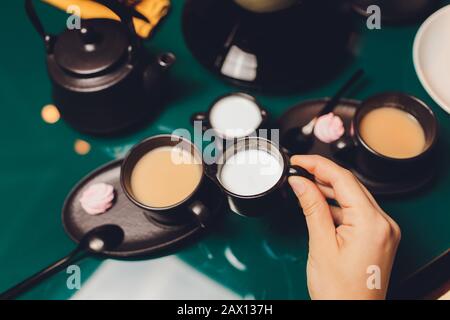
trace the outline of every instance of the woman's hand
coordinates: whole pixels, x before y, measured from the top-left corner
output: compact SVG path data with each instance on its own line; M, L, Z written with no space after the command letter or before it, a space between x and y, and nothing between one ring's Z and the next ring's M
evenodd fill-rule
M385 299L391 271L396 252L400 239L400 228L379 206L373 197L363 185L357 180L351 172L320 156L295 156L291 158L291 164L301 166L315 176L315 183L303 177L290 177L289 182L299 200L306 219L309 235L309 255L307 265L307 276L309 293L312 299ZM340 207L332 206L327 203L326 198L336 200Z

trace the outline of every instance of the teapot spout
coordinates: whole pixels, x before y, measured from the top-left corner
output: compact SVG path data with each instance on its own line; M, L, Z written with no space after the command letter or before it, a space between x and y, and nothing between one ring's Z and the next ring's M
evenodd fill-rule
M151 93L155 91L160 91L165 81L165 77L168 71L176 61L176 56L172 53L168 52L159 55L154 62L148 65L144 73L144 83L145 89L147 93Z

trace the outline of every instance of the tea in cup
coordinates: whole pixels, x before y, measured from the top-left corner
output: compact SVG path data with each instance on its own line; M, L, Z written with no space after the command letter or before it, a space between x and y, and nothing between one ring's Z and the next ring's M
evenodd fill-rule
M121 170L121 183L126 196L135 204L142 209L148 217L165 224L182 224L196 220L201 226L205 226L210 215L210 211L208 207L208 193L212 192L210 180L205 177L205 167L198 149L189 141L181 137L173 135L161 135L152 137L143 141L132 148L124 160Z
M156 207L160 208L173 206L187 198L197 187L201 180L203 172L201 162L198 162L191 153L178 147L167 146L163 146L150 151L137 161L133 170L132 170L130 182L133 195L138 201L150 207Z
M352 124L353 134L336 142L337 156L343 151L347 151L347 159L351 159L356 170L369 177L382 181L403 179L413 176L419 170L428 170L437 138L438 127L435 115L427 105L418 99L406 94L393 92L376 95L362 102L354 117Z
M362 118L359 126L359 130L361 137L367 144L370 148L384 156L397 159L404 159L416 157L422 153L426 146L426 139L424 130L421 124L413 115L408 112L403 110L395 105L387 104L381 107L371 110Z

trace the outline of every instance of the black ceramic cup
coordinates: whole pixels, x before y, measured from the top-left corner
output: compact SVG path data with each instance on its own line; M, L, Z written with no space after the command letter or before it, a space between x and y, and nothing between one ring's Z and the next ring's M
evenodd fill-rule
M335 143L333 147L337 157L347 162L352 167L365 176L381 181L395 181L408 179L417 175L420 171L427 170L433 165L432 162L438 134L438 124L435 116L431 109L423 102L417 98L403 93L395 92L389 92L370 97L362 102L353 119L351 132L346 136ZM382 107L390 107L397 108L406 112L413 116L419 123L424 130L425 138L425 145L423 150L419 155L409 158L394 158L381 154L369 146L364 140L361 135L360 130L361 121L367 114L373 110ZM378 130L383 130L382 126Z
M290 165L288 157L276 144L266 139L259 137L246 137L235 141L235 143L224 151L219 158L212 179L216 181L228 196L228 201L232 211L243 216L254 217L260 216L266 214L280 211L283 206L289 198L290 193L287 182L288 177L293 176L299 176L312 177L305 170L299 167ZM266 173L263 168L259 174L275 174L274 182L268 187L253 194L237 192L235 189L231 188L224 175L228 161L235 155L241 152L246 152L252 150L266 152L273 160L277 168L272 172L267 171L270 167L265 167ZM248 183L247 177L245 177L245 170L242 176L237 175L233 176L244 180L238 181L234 183ZM258 187L258 179L255 179L253 185ZM259 160L255 159L254 164L259 165ZM236 161L236 158L232 158Z
M191 120L193 124L198 121L202 123L202 131L204 132L209 129L213 129L216 137L222 140L230 140L242 138L247 136L254 135L258 130L266 127L268 120L268 113L254 97L245 93L239 92L222 95L214 100L210 106L207 112L199 112L192 115ZM238 103L242 103L241 108L237 107Z
M194 144L187 140L179 136L173 135L157 135L149 138L139 143L129 151L122 164L120 181L125 194L131 202L143 210L144 214L152 221L156 221L163 224L170 225L180 225L195 222L205 228L211 215L211 209L215 204L212 199L218 197L211 197L211 192L222 192L206 175L206 167L202 160L201 154ZM147 153L157 148L169 146L180 148L192 154L194 158L201 163L203 170L201 179L197 186L188 197L180 202L167 207L152 207L138 201L133 194L131 186L131 176L137 162ZM177 181L173 181L175 188Z

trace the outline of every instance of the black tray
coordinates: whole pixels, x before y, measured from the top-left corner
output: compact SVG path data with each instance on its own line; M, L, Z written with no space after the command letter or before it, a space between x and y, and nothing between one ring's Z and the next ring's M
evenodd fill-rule
M123 160L116 160L105 165L90 173L73 188L65 201L62 212L62 221L65 230L72 240L78 243L84 234L95 227L106 224L116 224L124 230L125 235L124 242L116 250L104 252L105 256L121 258L155 255L162 255L170 252L186 244L197 235L201 234L204 229L195 223L177 226L166 226L146 218L141 209L137 207L127 199L120 185L120 167ZM112 208L103 214L95 216L87 214L81 207L79 200L83 191L89 185L101 182L113 185L115 192L115 202ZM217 205L214 209L214 215L220 211L224 198L220 191L216 192L212 191L211 196L217 198Z
M380 196L396 196L413 192L425 187L435 176L435 168L429 168L429 170L419 170L414 174L397 181L389 182L375 180L365 176L358 172L358 168L353 168L347 163L333 155L330 145L315 139L313 145L307 154L318 154L330 159L352 171L358 178L368 189L372 194ZM278 123L280 130L280 136L282 137L286 131L296 126L301 126L305 125L315 116L328 100L328 98L306 101L291 108L279 118ZM333 112L340 117L344 123L346 132L349 132L352 120L360 101L347 99L343 99Z

